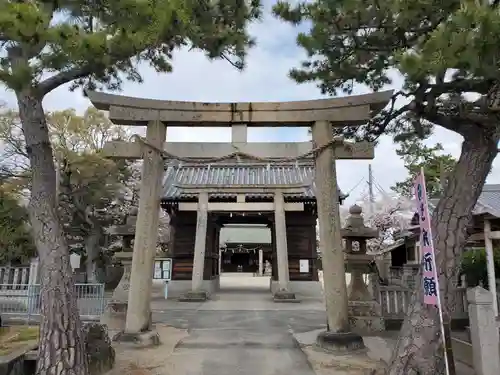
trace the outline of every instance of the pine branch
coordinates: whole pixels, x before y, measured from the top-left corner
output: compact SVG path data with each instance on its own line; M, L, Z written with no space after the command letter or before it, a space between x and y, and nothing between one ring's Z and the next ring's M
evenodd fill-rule
M0 69L0 82L8 82L12 79L12 75L10 73L7 69Z
M61 72L50 77L46 79L38 84L37 89L40 95L43 96L49 93L53 90L62 85L77 79L84 78L88 76L93 73L93 68L91 64L87 64L86 66L80 67L76 67L70 70Z

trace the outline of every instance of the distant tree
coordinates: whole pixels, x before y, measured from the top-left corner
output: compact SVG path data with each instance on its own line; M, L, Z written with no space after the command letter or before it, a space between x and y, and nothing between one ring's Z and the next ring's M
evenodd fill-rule
M489 290L489 281L487 267L487 259L486 250L483 248L475 248L464 252L462 256L460 270L460 276L465 276L467 287L472 288L477 286L481 286ZM493 252L495 275L500 275L500 248L494 248Z
M36 255L36 251L30 230L28 215L26 208L22 206L16 198L4 190L0 183L0 264L6 264L12 262L17 262L24 263Z
M378 238L373 239L368 242L368 249L373 253L378 253L386 247L394 242L394 235L399 232L405 229L410 225L411 219L414 213L414 203L405 197L397 197L385 194L375 201L374 210L366 216L366 225L376 229L380 232Z
M355 203L363 209L362 213L365 221L365 225L379 231L379 237L367 241L367 248L370 253L376 254L383 250L388 245L393 243L393 238L395 233L405 229L409 226L415 210L413 202L407 198L384 193L375 197L374 202L372 202L366 197ZM348 215L347 209L343 208L341 218L345 221Z
M5 108L0 108L0 176L5 183L8 183L8 187L18 193L22 191L26 186L29 175L29 160L27 156L25 144L18 113L16 111Z
M93 283L101 282L103 278L98 276L98 272L104 268L105 262L104 251L108 245L107 241L106 230L109 226L114 224L116 219L114 215L115 203L119 195L122 185L127 182L129 173L125 165L118 165L96 153L87 152L83 153L66 154L60 165L60 212L63 219L63 227L71 251L79 253L85 257L87 281Z
M122 127L116 126L109 121L103 113L91 107L81 117L72 109L48 113L47 120L50 136L54 149L54 160L58 174L59 212L63 220L63 229L71 251L81 253L86 261L87 277L88 282L98 282L97 271L104 266L103 249L106 244L105 229L115 221L114 215L107 211L115 209L113 203L120 194L132 173L127 163L123 161L114 162L102 156L102 148L107 141L126 138L126 133ZM0 139L5 146L0 154L4 163L3 174L10 189L19 192L19 196L29 195L29 189L31 182L31 171L18 115L16 111L7 111L1 118Z
M415 177L423 167L425 173L427 193L430 198L439 198L443 192L443 187L446 182L448 173L451 173L456 163L456 159L449 154L442 153L444 147L439 143L433 146L427 146L419 139L412 138L399 143L399 147L396 151L397 155L402 157L408 176L404 181L398 182L391 189L405 197L413 198L413 187Z
M105 265L104 250L106 246L106 228L114 223L114 217L109 211L113 208L113 204L131 175L126 161L113 161L107 158L101 153L105 143L112 140L124 139L127 135L123 128L112 124L102 112L90 107L82 116L78 116L73 109L50 113L48 117L49 130L53 145L59 185L60 211L63 218L63 226L70 249L84 255L86 266L87 281L95 283L99 281L98 271L103 269Z

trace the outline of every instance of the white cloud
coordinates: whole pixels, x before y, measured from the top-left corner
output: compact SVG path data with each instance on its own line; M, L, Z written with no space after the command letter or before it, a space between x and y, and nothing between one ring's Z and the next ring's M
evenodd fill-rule
M298 65L304 54L295 44L296 28L275 19L269 14L270 4L267 4L266 15L262 22L252 25L251 32L257 39L257 47L250 51L247 69L241 74L224 61L209 62L201 52L182 50L175 54L173 63L175 71L171 74L158 74L146 66L140 68L144 78L144 84L125 83L122 95L159 99L214 102L309 100L323 97L313 84L296 85L287 75L290 68ZM386 191L397 181L405 178L405 171L390 139L384 138L376 150L376 158L371 162L376 182ZM338 161L339 185L346 193L358 185L351 193L351 198L347 201L354 202L366 189L366 182L359 183L360 179L368 177L368 161ZM170 141L229 141L231 131L227 128L198 129L193 128L170 128L167 136ZM47 111L72 107L82 112L90 103L80 92L68 93L67 86L58 88L44 99L44 105ZM298 141L307 139L306 129L280 128L272 129L251 129L249 136L249 141ZM456 156L460 153L460 136L439 128L429 142L441 142L447 151ZM10 106L15 107L15 95L4 90L0 94L0 101L6 101ZM500 164L498 160L487 182L500 182ZM357 92L366 92L361 86ZM395 79L394 86L399 83Z

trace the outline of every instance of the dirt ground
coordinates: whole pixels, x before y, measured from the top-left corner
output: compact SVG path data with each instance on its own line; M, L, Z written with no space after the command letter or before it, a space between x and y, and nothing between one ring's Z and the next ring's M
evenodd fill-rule
M165 325L156 325L156 330L160 336L161 346L139 349L134 349L122 346L118 343L115 347L117 356L115 367L105 375L172 375L177 373L175 365L171 357L177 343L188 336L187 331L178 329Z

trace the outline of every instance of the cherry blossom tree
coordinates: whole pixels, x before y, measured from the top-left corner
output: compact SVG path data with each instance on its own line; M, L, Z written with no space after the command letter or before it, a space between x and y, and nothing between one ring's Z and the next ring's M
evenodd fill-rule
M394 234L408 228L415 211L414 207L415 205L413 201L405 197L399 196L395 194L381 193L371 202L368 196L363 196L356 204L363 209L363 215L365 219L365 225L379 230L379 237L368 241L367 244L368 252L374 254L379 254L383 252L386 247L394 243ZM345 220L348 215L348 209L343 207L341 210L341 219Z

